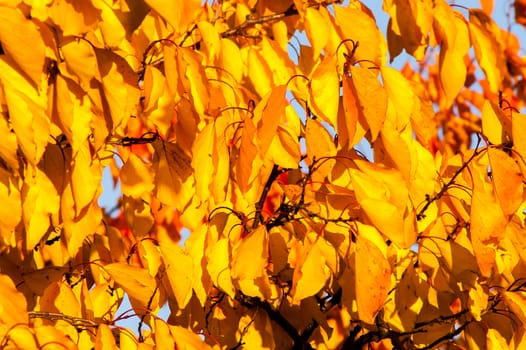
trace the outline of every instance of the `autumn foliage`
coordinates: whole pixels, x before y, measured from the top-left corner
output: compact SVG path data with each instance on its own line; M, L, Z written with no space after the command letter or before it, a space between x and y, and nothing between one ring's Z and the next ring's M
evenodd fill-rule
M367 1L282 0L165 1L157 0L25 1L0 1L0 348L160 349L307 349L366 348L391 349L517 349L526 347L526 113L526 59L511 26L526 25L526 1L509 2L509 28L500 28L492 18L493 1L480 0L480 8L468 8L442 0L383 0L383 10L390 16L386 34L380 29ZM103 210L98 203L103 169L110 169L115 185L120 184L122 196L113 210ZM118 327L118 321L136 315L140 319L135 330ZM171 311L166 322L156 315L166 303ZM398 55L408 61L400 70L390 64ZM118 311L125 294L130 298L130 310ZM182 244L181 232L184 227L191 233Z

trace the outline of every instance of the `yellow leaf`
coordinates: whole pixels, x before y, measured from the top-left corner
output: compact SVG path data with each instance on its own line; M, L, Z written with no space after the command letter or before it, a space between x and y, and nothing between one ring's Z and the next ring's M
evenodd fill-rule
M84 2L80 3L70 0L66 0L66 1L54 2L50 5L43 2L35 2L35 6L32 10L32 15L41 20L41 21L45 21L49 18L54 24L60 28L64 36L76 36L81 37L86 33L94 30L101 19L101 11L94 6L91 2Z
M2 242L5 246L10 245L14 245L15 242L13 241L15 228L22 218L22 208L20 192L16 185L16 181L7 171L0 167L0 196L3 204L0 208L0 237Z
M3 7L0 13L0 41L4 50L30 79L35 86L39 86L43 73L45 61L45 46L40 29L33 20L26 18L19 9Z
M236 82L240 82L242 78L244 69L244 65L239 47L231 40L226 38L221 38L221 48L219 52L219 65L228 72L230 73Z
M118 349L117 344L116 346L116 341L110 328L107 324L101 323L98 328L96 337L95 341L95 345L94 350L114 350Z
M14 328L10 331L8 336L10 341L7 345L10 345L11 342L14 343L16 349L38 349L39 347L36 340L33 332L29 327L24 325L19 326Z
M86 140L83 145L83 147L79 149L73 160L73 167L71 175L71 186L75 203L75 212L78 216L89 205L93 202L100 190L101 182L101 166L97 159L92 156L90 146Z
M23 203L22 208L23 219L26 231L25 244L27 250L33 249L46 233L50 225L51 215L56 214L59 209L59 197L54 186L45 173L36 168L32 178L27 176L21 192Z
M74 317L81 317L82 313L80 304L70 286L64 282L59 281L49 284L43 292L43 294L39 300L38 305L40 311L60 313Z
M358 314L361 321L372 324L377 313L383 306L389 293L390 286L391 268L385 256L377 245L370 241L360 233L356 239L356 243L354 260L356 275L355 289ZM384 241L382 245L385 246Z
M156 289L157 284L155 278L151 276L148 270L123 263L113 263L104 266L104 270L109 274L114 281L120 285L130 298L137 302L143 307L149 307L154 310L157 306L158 296ZM149 305L150 300L154 301ZM156 295L154 298L154 292Z
M338 125L337 129L338 133L338 141L342 148L347 149L352 147L358 143L362 139L366 132L366 122L363 118L363 114L359 112L359 105L351 78L346 74L342 79L342 88L343 94L341 104L338 115Z
M56 79L56 84L55 101L56 109L62 130L71 144L74 156L81 146L88 138L91 132L90 124L92 115L91 102L81 87L71 80L58 75Z
M256 107L254 111L254 122L257 126L257 135L259 142L259 150L261 157L265 156L270 145L276 134L279 123L284 115L287 102L285 97L287 90L287 85L281 85L272 89L272 90L268 95L264 97Z
M218 56L221 48L221 39L216 29L212 23L205 21L200 21L197 25L198 29L202 36L202 47L203 51L206 55L209 63L213 63Z
M359 42L359 49L355 52L355 60L366 60L373 61L377 67L381 67L385 65L387 49L385 39L376 24L376 22L370 11L365 7L358 8L352 7L334 6L334 13L336 28L342 39L351 39L355 42Z
M231 271L233 279L244 280L253 280L265 274L266 268L268 264L268 241L266 229L264 225L260 225L260 226L243 239L234 247L232 255Z
M281 166L283 168L297 168L301 158L301 155L297 139L288 128L280 125L277 130L277 133L272 140L267 156L277 165Z
M485 100L482 110L482 130L484 134L492 144L501 144L503 140L503 129L504 131L502 120L503 117L500 108L488 100Z
M120 173L122 193L135 198L140 198L144 195L150 193L154 189L153 178L150 169L144 161L134 154L130 152L128 159L122 168Z
M182 150L178 144L171 143L160 140L156 140L152 144L156 151L155 166L155 196L163 203L174 206L179 210L183 210L189 203L194 193L193 184L194 186L194 179L192 175L192 169L190 165L190 157Z
M477 61L487 77L490 89L494 94L502 89L502 80L506 72L505 59L502 53L503 51L500 44L500 30L494 22L486 13L481 10L475 9L469 9L469 29Z
M232 281L230 267L229 241L228 238L222 238L212 245L207 255L207 270L211 278L214 285L226 293L234 299L235 291Z
M327 157L332 157L336 155L336 149L333 141L326 128L323 127L321 123L317 120L311 119L307 119L306 124L305 133L305 137L307 152L308 155L311 160L315 158L319 160L320 158Z
M176 33L184 33L189 25L196 20L197 16L201 10L201 0L175 1L167 3L162 0L146 0L145 2L172 26Z
M325 17L323 17L317 9L311 7L307 7L305 14L305 28L307 35L307 37L311 43L313 48L313 57L316 59L324 48L329 38L330 29Z
M371 174L353 170L351 173L353 188L355 192L357 200L367 216L378 230L398 245L404 247L408 247L414 242L409 235L405 234L404 219L402 214L406 209L402 206L401 197L392 195L391 190L382 180L377 178ZM402 186L399 190L404 188Z
M331 273L329 268L326 264L326 259L317 240L315 243L306 242L306 244L303 248L302 254L299 258L294 269L293 280L293 287L291 292L293 296L292 304L298 304L302 300L310 296L317 294L325 285Z
M95 52L102 81L103 92L109 108L112 122L112 127L109 129L114 129L125 126L130 116L137 115L137 106L140 96L138 85L138 77L125 59L114 52L109 50L95 48Z
M502 209L504 215L508 216L514 214L523 202L523 192L524 188L523 183L524 178L518 165L514 159L502 150L493 148L489 148L488 151L489 160L491 168L491 177L496 197Z
M335 55L329 55L320 60L313 69L308 86L308 103L314 115L321 118L335 128L337 124L337 118L339 95L339 88L340 82L337 69L337 59Z
M445 103L446 107L450 106L463 86L466 78L467 69L464 60L464 56L468 53L470 46L469 31L464 19L460 13L451 9L449 5L444 1L439 1L434 9L434 23L435 31L440 36L441 42L441 46L439 60L439 67L440 81L444 90L446 98Z
M512 291L506 291L502 294L504 297L504 299L507 305L516 317L521 321L523 325L526 325L526 297L525 292L517 291L516 292Z
M155 317L155 344L157 348L162 349L176 349L175 344L174 337L173 339L171 332L170 334L170 329L167 323L166 323L161 319Z
M0 333L3 337L3 331L16 324L24 324L28 323L27 308L27 303L23 294L16 289L15 285L9 276L0 274Z
M165 135L168 129L173 125L173 121L175 104L174 97L169 86L168 81L161 72L160 70L153 66L147 66L145 70L143 86L144 99L142 102L143 106L143 112L142 117L153 123L156 127L161 135Z
M119 47L122 41L126 39L127 32L125 26L127 19L124 18L123 13L115 9L108 3L102 0L93 0L93 6L98 10L100 10L100 18L101 20L98 24L104 43L109 47ZM92 14L97 13L95 9L86 11L84 13L86 16L88 13ZM134 14L140 12L134 10Z
M47 95L40 92L34 87L20 74L15 69L12 65L13 63L5 56L0 59L0 79L4 87L5 99L8 109L10 122L16 136L19 145L25 157L30 164L36 165L44 152L48 142L50 124L49 117L46 112L47 108Z
M189 87L189 92L195 109L199 115L204 115L205 111L208 107L209 102L208 81L201 61L201 57L194 51L190 49L178 48L178 56L180 65L183 66L183 61L185 68L185 76L188 81Z
M399 71L391 67L382 67L381 70L383 83L386 88L388 97L387 112L387 117L386 121L389 121L394 129L399 131L405 128L409 122L415 106L415 95L409 82Z
M391 56L391 62L400 53L402 47L419 61L423 59L427 45L428 34L431 28L433 14L432 9L433 5L431 0L419 1L416 2L408 0L394 0L383 4L384 10L390 14L391 18L389 24L389 28L388 35L391 34L389 38L389 45ZM394 50L393 44L391 38L400 42L401 46L400 50Z
M244 116L243 119L243 132L239 149L239 157L236 163L236 173L237 183L242 192L245 193L250 189L251 185L259 173L261 166L261 159L258 147L256 143L258 141L256 137L257 130L251 118Z
M19 165L17 157L17 147L18 149L17 140L15 134L11 129L6 118L2 117L0 119L0 135L3 135L3 141L0 145L0 158L5 161L6 165L16 171L19 169Z
M367 123L371 133L371 143L376 139L383 125L386 118L387 106L387 93L385 89L380 83L375 73L369 69L357 66L351 66L350 70L353 89L358 106L359 118Z
M252 83L254 87L256 93L260 96L265 96L271 89L273 85L273 81L272 79L273 75L271 70L268 64L262 55L260 50L253 46L251 46L247 49L248 51L246 61L247 66L246 71L249 72L248 77Z
M199 174L195 179L196 194L201 198L206 198L210 193L209 187L212 181L213 172L215 168L214 161L217 156L214 147L214 124L212 123L205 126L197 136L192 149L193 156L191 165L194 170L195 174ZM225 138L222 134L221 137Z
M175 326L169 325L170 332L176 344L176 348L182 350L186 350L201 349L206 350L212 348L208 344L204 343L200 336L185 328L179 326Z
M96 56L93 48L89 43L84 40L80 40L71 38L62 43L61 52L64 57L66 69L64 73L68 73L75 76L79 85L86 89L88 88L92 79L96 79L97 81L101 81L101 79Z
M526 139L524 136L524 130L526 130L526 114L512 113L512 138L515 150L521 155L523 159L526 159ZM523 171L523 175L526 176L526 175Z
M160 247L162 259L166 270L166 275L170 283L171 288L176 298L178 307L181 309L185 308L189 301L192 295L193 273L193 263L192 258L181 246L174 243L166 241L167 242L160 242L159 248Z

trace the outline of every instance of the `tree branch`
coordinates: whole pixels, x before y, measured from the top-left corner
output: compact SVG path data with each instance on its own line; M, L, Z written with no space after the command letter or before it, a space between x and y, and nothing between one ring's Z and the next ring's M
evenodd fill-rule
M237 26L222 33L221 36L224 38L230 37L232 36L243 35L243 32L247 29L256 25L261 24L266 22L277 21L289 16L298 15L299 13L295 6L291 5L288 9L281 13L277 13L272 15L258 17L256 18L247 18L247 20L238 26Z

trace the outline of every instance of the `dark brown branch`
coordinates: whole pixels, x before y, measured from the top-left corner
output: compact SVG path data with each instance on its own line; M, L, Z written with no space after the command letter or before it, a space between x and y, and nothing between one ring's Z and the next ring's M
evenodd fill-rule
M418 213L416 216L417 220L421 220L425 217L425 213L431 204L436 201L440 199L448 190L452 186L453 186L456 179L475 157L479 155L485 149L479 149L479 145L481 140L479 135L477 134L478 139L476 148L473 153L461 166L453 175L449 181L441 188L441 190L432 197L426 194L426 202L424 206Z
M267 195L271 188L272 184L277 178L281 174L286 170L280 169L278 165L275 164L272 169L269 177L266 182L261 195L256 205L256 211L254 220L252 224L252 229L255 229L263 220L261 212L265 202Z
M257 298L250 298L245 296L241 294L241 295L236 296L236 301L237 300L244 306L250 308L256 307L266 312L270 319L281 327L294 342L292 349L297 350L311 350L312 348L308 342L302 338L295 327L278 311L273 308L270 304Z
M300 14L293 4L288 9L281 13L277 13L272 15L258 17L256 18L249 18L244 22L240 25L226 31L221 34L223 38L225 38L233 36L242 35L247 29L256 25L268 22L277 21L287 17Z
M142 315L139 323L138 326L139 341L141 342L145 341L144 340L142 333L142 327L144 323L144 321L147 315L149 315L151 311L151 306L153 302L155 296L158 290L158 286L156 286L148 302L147 307L147 312Z
M472 321L467 321L467 322L450 332L439 338L430 344L422 348L418 348L418 350L427 350L435 348L436 346L445 341L453 339L455 337L461 333L471 322Z
M46 319L53 322L60 320L64 321L70 324L78 330L93 328L97 328L99 325L99 323L88 319L76 317L65 315L61 313L46 312L40 311L29 311L28 314L29 318L39 318Z

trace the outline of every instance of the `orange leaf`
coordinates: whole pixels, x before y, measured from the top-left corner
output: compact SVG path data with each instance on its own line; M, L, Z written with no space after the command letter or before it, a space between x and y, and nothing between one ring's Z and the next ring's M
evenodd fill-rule
M26 18L19 9L2 6L0 13L0 40L2 47L10 57L12 57L15 63L31 80L35 86L39 86L41 82L41 77L43 74L45 59L45 46L40 29L34 21Z
M357 66L351 66L350 70L353 89L352 90L355 95L358 107L359 118L365 121L369 128L371 133L371 143L376 139L383 125L386 118L387 106L387 93L385 89L380 83L376 75L369 69Z
M115 282L119 284L132 300L138 302L141 307L149 307L152 309L158 308L158 293L156 290L156 279L149 274L148 270L123 263L113 263L104 266L104 270L108 273Z
M156 140L152 144L156 152L156 158L154 159L155 167L155 195L161 202L175 207L182 211L188 205L194 193L194 178L192 175L192 169L190 165L190 157L182 150L178 144L171 143L160 140Z
M489 160L491 168L491 177L496 197L502 209L504 215L510 215L514 214L523 202L523 175L521 174L521 170L514 159L506 153L499 149L489 148L488 151Z
M361 234L356 238L356 243L354 260L356 275L355 289L358 314L361 321L368 323L373 323L377 312L383 307L389 292L390 287L391 267L385 256L377 245L370 241Z
M434 9L434 27L441 40L441 45L439 61L440 81L444 90L446 98L445 103L447 107L451 105L464 84L466 77L467 70L464 61L464 57L468 52L470 46L469 31L464 19L460 13L451 9L449 5L444 1L440 1Z
M264 97L256 107L254 111L254 118L257 123L257 135L259 142L259 146L261 157L265 156L270 145L276 134L279 123L285 112L285 107L287 103L285 96L287 91L287 85L281 85L272 89L271 93Z

